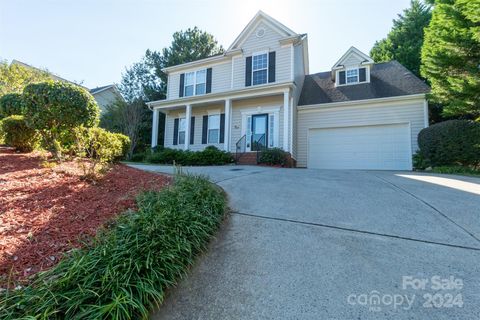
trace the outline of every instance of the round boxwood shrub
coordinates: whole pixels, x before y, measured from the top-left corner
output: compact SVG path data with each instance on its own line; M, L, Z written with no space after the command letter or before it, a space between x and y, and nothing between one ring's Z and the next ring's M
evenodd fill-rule
M12 115L1 120L1 126L2 136L5 143L10 146L21 152L30 152L35 149L38 145L39 141L39 137L36 131L28 126L27 125L22 115Z
M12 115L19 115L23 113L23 102L22 95L17 93L10 93L12 94L7 94L0 97L0 119L3 118L8 117Z
M26 86L23 92L23 97L25 109L25 119L28 125L37 130L42 136L47 148L59 161L62 156L62 135L76 127L82 126L87 127L92 127L98 124L100 110L93 96L86 90L80 86L68 83L51 81L49 82L37 83Z
M418 142L421 154L428 162L432 166L458 165L467 166L480 166L480 123L468 120L450 120L436 124L424 129L419 133Z

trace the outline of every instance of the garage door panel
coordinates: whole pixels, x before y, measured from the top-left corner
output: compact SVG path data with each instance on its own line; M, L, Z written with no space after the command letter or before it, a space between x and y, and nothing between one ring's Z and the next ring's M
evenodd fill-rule
M335 169L362 169L407 170L411 170L411 161L410 132L408 124L391 124L385 125L334 128L316 129L310 129L309 134L308 167L312 168Z

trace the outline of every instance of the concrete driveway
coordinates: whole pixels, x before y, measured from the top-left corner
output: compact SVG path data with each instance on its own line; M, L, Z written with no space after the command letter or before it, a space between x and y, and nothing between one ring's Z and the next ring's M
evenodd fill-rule
M336 171L301 169L283 169L247 166L187 167L186 171L207 175L228 193L233 213L211 246L177 288L172 289L159 311L153 315L154 319L428 319L480 319L480 179L404 172L362 171ZM137 166L146 170L171 173L171 167Z

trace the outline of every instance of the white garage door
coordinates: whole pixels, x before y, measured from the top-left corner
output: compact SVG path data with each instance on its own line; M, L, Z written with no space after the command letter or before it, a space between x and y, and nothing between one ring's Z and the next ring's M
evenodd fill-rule
M411 158L410 129L408 124L391 124L385 125L346 127L336 128L314 129L309 129L308 158L307 166L310 168L333 169L362 169L385 170L411 170Z

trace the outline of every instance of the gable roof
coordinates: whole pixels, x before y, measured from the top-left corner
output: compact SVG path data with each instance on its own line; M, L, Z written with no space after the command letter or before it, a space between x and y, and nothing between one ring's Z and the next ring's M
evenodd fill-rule
M391 61L389 62L373 64L370 73L370 82L366 83L336 87L332 75L332 71L323 72L305 76L304 83L298 105L306 105L361 100L427 93L431 90L428 85L416 76L397 61Z
M344 65L345 60L352 54L357 55L363 60L362 64L373 64L374 62L372 58L362 52L358 49L353 46L351 46L342 56L333 66L332 69L342 68Z
M257 13L242 31L239 35L229 47L226 52L232 51L238 48L248 37L255 29L255 28L260 22L264 22L285 37L293 37L299 35L275 19L260 10Z
M94 88L89 90L90 93L93 94L98 93L102 91L106 90L115 86L115 85L112 84L112 85L103 86Z

